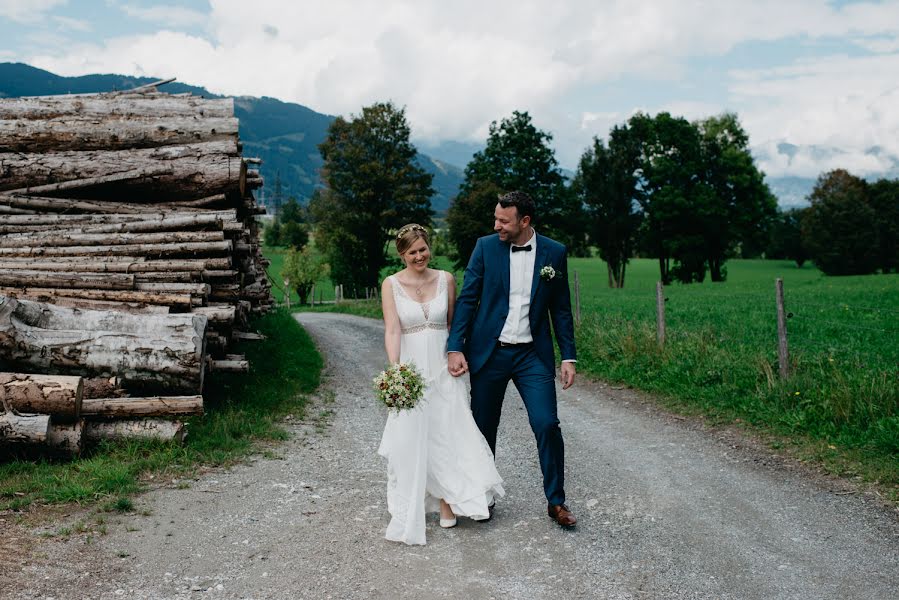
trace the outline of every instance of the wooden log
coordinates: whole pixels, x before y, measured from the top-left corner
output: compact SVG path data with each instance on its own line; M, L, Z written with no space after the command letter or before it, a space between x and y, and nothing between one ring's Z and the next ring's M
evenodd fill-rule
M9 120L45 120L76 116L87 120L108 118L110 115L122 118L154 118L177 117L212 118L226 118L234 116L234 105L233 98L209 99L196 96L178 96L167 94L107 94L92 94L41 96L3 99L0 103L0 119Z
M7 407L21 413L42 413L65 419L77 419L81 411L83 390L83 382L81 377L69 376L0 372L0 396L5 402Z
M225 237L223 231L170 231L154 233L86 233L50 234L46 232L31 232L5 235L0 237L0 248L36 247L58 247L104 245L135 245L173 243L195 243L224 241Z
M37 414L22 414L18 415L11 412L0 413L0 443L42 443L46 442L50 425L50 416Z
M226 350L229 342L228 338L216 331L207 328L206 339L207 355L216 355L224 353Z
M71 423L58 423L51 421L48 432L46 444L55 451L78 455L82 451L84 438L83 433L85 423L85 419L79 419Z
M234 331L232 334L232 338L236 340L249 341L259 341L267 339L265 335L256 332Z
M233 209L196 212L169 211L161 212L158 205L138 205L145 211L138 214L113 212L100 213L66 214L14 214L0 215L0 225L9 226L52 226L71 227L88 223L92 225L98 225L118 223L134 224L139 223L154 223L167 224L172 221L193 220L212 220L226 222L235 221L237 217L237 211ZM104 206L111 204L115 206L116 202L103 202ZM51 198L48 200L66 200L63 198Z
M249 362L245 360L209 360L209 371L220 372L243 373L249 372Z
M175 416L190 415L203 415L203 397L199 395L187 396L124 397L118 398L97 398L84 400L82 407L82 414L89 417L125 418Z
M163 174L171 175L172 171L171 167L166 165L153 165L123 170L112 170L108 173L94 175L82 178L66 178L62 181L56 180L40 185L29 183L23 187L4 190L4 195L15 194L19 193L33 196L43 194L52 195L68 191L110 184L117 184L130 181L141 180Z
M225 231L231 235L235 227L242 227L241 223L237 221L228 222L226 231L226 223L219 218L211 215L198 213L199 214L183 216L177 219L135 220L141 215L134 215L135 219L129 222L99 223L94 223L88 220L62 222L54 224L30 225L0 225L0 234L8 234L21 236L51 233L57 236L64 235L146 233L169 231L183 231L200 228Z
M176 145L238 137L238 119L231 117L196 117L174 116L161 119L157 116L141 117L134 115L125 116L108 114L101 118L95 116L86 119L76 114L61 116L48 120L0 119L0 152L52 152L68 150L109 150Z
M175 208L198 208L209 207L228 202L228 196L225 194L217 194L207 197L190 200L185 200L156 204L156 206L167 206Z
M84 388L83 389L83 400L97 398L120 397L128 395L121 387L121 383L117 377L112 377L108 378L102 377L88 377L83 379Z
M103 440L130 439L153 439L163 441L169 441L182 442L186 436L186 432L183 423L176 421L171 421L160 419L145 419L141 420L119 420L107 422L99 421L86 421L84 429L84 438L92 442Z
M135 284L158 283L197 283L202 281L201 271L169 271L167 272L146 272L135 275Z
M0 216L22 216L33 215L37 211L15 207L9 204L0 204Z
M0 201L11 207L32 212L41 211L60 212L67 211L91 213L122 213L139 214L148 210L145 205L129 203L116 203L100 201L48 197L18 193L0 194Z
M206 316L209 322L215 324L232 324L236 316L236 307L232 306L207 306L205 307L199 307L191 309L191 313Z
M211 287L210 284L200 283L181 283L159 282L153 282L149 283L134 283L135 290L158 293L166 293L187 294L205 296L209 295Z
M120 378L125 387L167 390L178 393L198 393L202 391L205 362L204 338L207 322L206 316L187 314L146 315L67 309L50 305L0 297L0 359L26 371L35 370Z
M0 181L0 190L11 190L19 188L41 186L73 180L87 181L113 173L166 168L168 172L135 179L125 179L115 183L115 189L130 189L135 190L152 188L153 197L166 196L185 199L204 197L239 188L242 161L240 160L236 139L175 146L113 151L103 150L54 152L45 154L35 153L0 153L0 164L4 165L3 177Z
M125 290L134 289L136 276L128 274L106 274L89 273L19 270L10 270L0 269L0 286L21 287L32 287L36 286L60 288L75 288L109 290Z
M232 252L232 243L229 239L225 241L143 244L135 244L84 246L42 247L38 246L20 247L0 247L0 260L6 257L21 256L45 256L49 257L72 256L141 255L157 257L168 256L207 254L220 254Z
M142 333L148 330L146 317L117 311L77 311L51 304L32 302L19 302L15 310L17 319L31 327L47 330L82 330L130 333ZM181 332L184 324L191 322L190 315L180 314L161 321L175 327L173 333ZM163 329L155 333L164 335L167 329Z
M0 296L8 296L14 298L36 300L42 302L55 302L57 298L78 298L90 300L97 300L171 306L189 307L194 305L190 294L169 293L150 291L77 289L25 287L18 288L8 287L0 287Z
M206 271L215 275L219 273L232 271L227 268L232 264L230 258L171 259L165 260L147 260L143 258L126 256L121 257L100 255L88 258L84 257L54 257L46 259L38 259L27 257L0 257L0 269L36 271L71 271L101 273L130 273L141 274L165 272L181 272L198 273L202 276Z
M154 305L137 302L107 301L59 296L46 297L23 295L19 298L34 301L43 301L52 300L53 304L60 307L75 308L103 311L111 310L120 311L136 314L169 314L169 306L161 305Z

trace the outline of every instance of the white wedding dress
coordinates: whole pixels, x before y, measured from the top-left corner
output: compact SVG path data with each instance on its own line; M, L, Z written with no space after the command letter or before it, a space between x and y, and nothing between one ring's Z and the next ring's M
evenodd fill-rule
M415 408L402 411L390 411L378 452L388 460L388 481L387 504L391 519L386 531L386 539L411 544L425 544L425 514L439 510L439 500L444 498L456 515L479 519L488 519L488 506L495 496L503 496L502 480L495 467L492 452L472 417L466 377L453 377L448 373L446 352L448 300L446 274L440 271L437 295L430 302L420 303L410 298L395 277L391 276L391 285L402 330L400 356L401 362L413 362L421 372L426 385L423 398Z

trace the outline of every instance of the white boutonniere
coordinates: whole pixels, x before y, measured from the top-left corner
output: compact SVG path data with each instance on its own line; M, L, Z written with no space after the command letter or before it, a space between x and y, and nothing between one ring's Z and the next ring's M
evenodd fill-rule
M542 267L539 273L540 277L545 281L549 282L555 279L559 275L552 266L548 265Z

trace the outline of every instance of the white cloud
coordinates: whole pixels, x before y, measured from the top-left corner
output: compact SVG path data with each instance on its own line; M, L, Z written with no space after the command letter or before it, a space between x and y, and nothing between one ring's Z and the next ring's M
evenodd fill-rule
M74 31L85 32L91 31L92 27L89 21L86 20L56 15L52 15L52 19L61 29Z
M0 0L0 17L7 18L13 21L21 23L37 23L44 19L47 12L58 6L66 4L68 0Z
M538 125L554 133L560 161L571 165L595 134L604 137L610 126L627 118L628 110L646 102L638 97L632 107L610 106L588 91L624 78L638 78L664 85L692 82L656 108L696 118L730 109L738 111L755 144L785 139L798 144L877 144L891 149L899 137L891 124L897 109L875 99L887 92L884 81L899 70L892 48L899 43L899 1L855 3L838 8L816 0L772 0L686 3L675 0L649 2L578 0L551 2L547 0L461 0L452 3L420 0L366 1L211 0L209 15L169 5L146 8L119 4L133 17L163 23L174 30L203 24L209 38L170 31L105 39L94 45L54 50L22 59L61 74L116 72L176 77L221 93L274 96L332 114L358 113L362 106L387 98L406 108L416 138L426 140L452 139L483 142L490 122L510 115L513 110L528 110ZM691 72L693 58L720 57L748 41L843 40L882 54L878 57L831 58L732 73L731 97L712 98L700 94L707 83ZM721 72L717 85L726 92L727 76ZM0 0L0 15L5 7L24 4Z
M123 4L118 7L128 16L142 20L161 24L167 27L178 29L196 26L205 24L208 19L208 15L201 12L175 5L158 5L150 7L145 7L128 4Z
M733 94L745 108L741 112L744 124L751 133L762 157L762 167L772 176L787 174L815 176L824 170L841 166L865 175L889 170L894 159L899 164L899 83L893 75L899 71L899 53L861 57L836 56L804 61L778 68L736 72ZM806 147L807 151L790 159L771 152L770 148L781 142ZM880 148L880 155L869 154L870 148ZM822 149L840 149L840 152L821 152Z

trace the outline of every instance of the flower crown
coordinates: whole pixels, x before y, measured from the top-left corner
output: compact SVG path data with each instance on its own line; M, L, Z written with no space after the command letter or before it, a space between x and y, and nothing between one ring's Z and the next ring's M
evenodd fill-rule
M405 234L411 231L421 231L427 233L427 230L423 226L416 224L405 226L398 231L396 235L397 240L401 239Z

